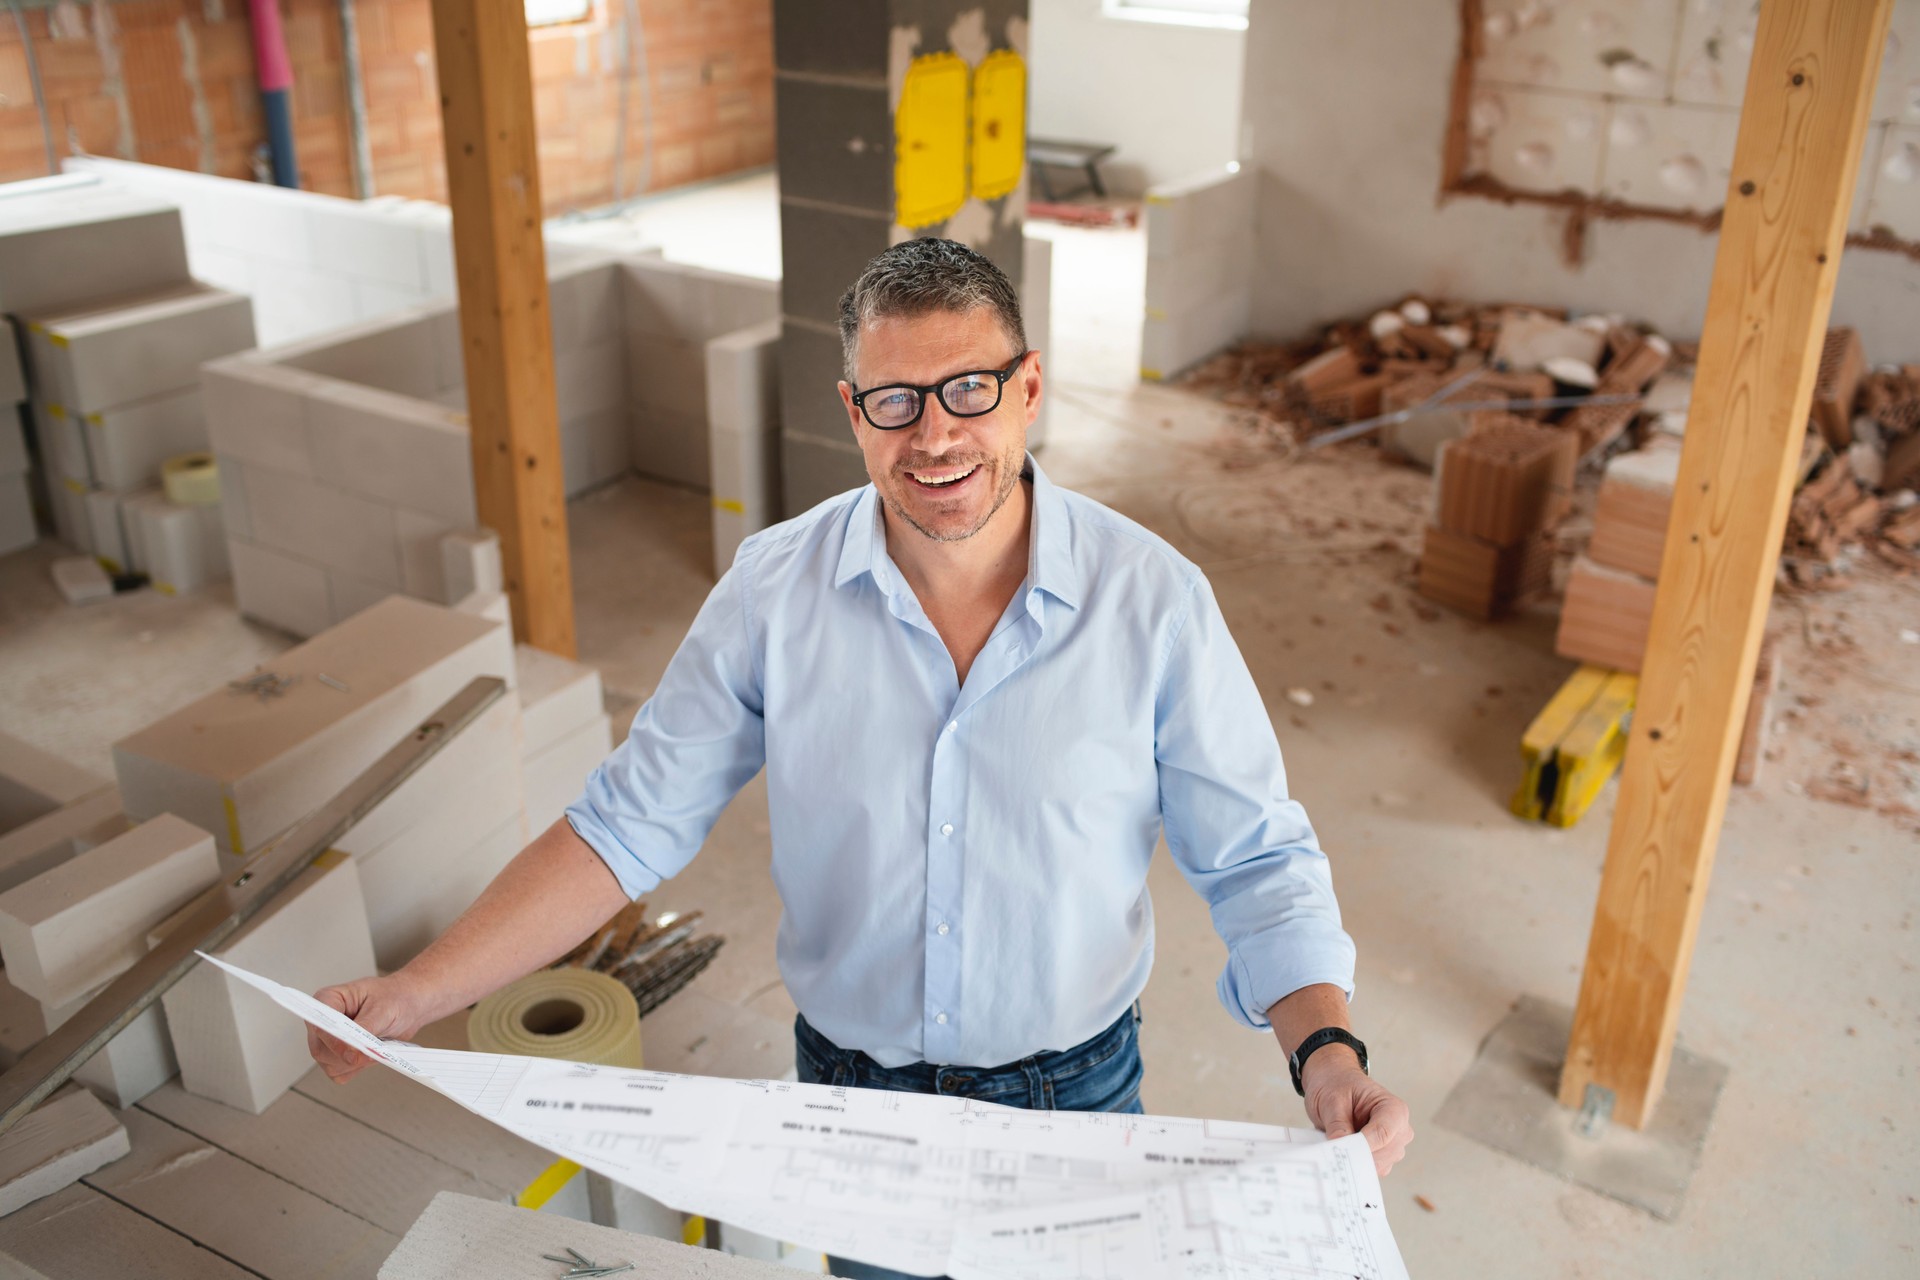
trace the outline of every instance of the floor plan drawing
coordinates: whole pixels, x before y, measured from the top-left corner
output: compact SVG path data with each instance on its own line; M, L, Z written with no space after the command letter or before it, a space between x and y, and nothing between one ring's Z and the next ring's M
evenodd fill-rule
M377 1038L307 995L209 958L305 1020L518 1135L670 1205L833 1254L919 1274L978 1280L1248 1280L1403 1280L1408 1275L1392 1238L1370 1152L1358 1134L1330 1143L1315 1131L1179 1117L1026 1111L962 1099L770 1081L739 1081L421 1047Z

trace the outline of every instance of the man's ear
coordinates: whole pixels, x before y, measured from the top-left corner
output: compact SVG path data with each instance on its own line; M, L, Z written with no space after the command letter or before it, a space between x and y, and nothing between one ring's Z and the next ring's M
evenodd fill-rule
M1040 353L1036 351L1030 354L1022 367L1020 378L1025 400L1025 421L1030 428L1037 419L1043 391L1043 377Z
M853 402L854 389L849 382L842 380L837 383L837 389L849 418L850 429L858 443L861 436L861 411Z

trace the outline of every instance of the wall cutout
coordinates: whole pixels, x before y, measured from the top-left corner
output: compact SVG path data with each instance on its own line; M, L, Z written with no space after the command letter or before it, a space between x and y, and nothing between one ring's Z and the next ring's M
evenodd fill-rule
M1578 258L1578 231L1590 217L1658 216L1716 228L1726 191L1757 19L1756 0L1463 0L1461 57L1455 80L1443 183L1447 192L1550 204L1570 210L1569 257ZM1849 225L1849 243L1920 255L1920 0L1896 0Z

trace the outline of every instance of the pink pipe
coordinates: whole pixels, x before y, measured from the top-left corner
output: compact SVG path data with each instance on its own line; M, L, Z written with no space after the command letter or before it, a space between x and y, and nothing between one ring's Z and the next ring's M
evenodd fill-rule
M291 88L293 83L292 67L286 46L279 8L276 0L247 0L255 54L257 82L263 92L285 91Z

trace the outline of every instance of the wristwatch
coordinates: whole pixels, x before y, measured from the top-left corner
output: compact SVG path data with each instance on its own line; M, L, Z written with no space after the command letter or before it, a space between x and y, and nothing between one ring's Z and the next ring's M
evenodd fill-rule
M1344 1044L1353 1050L1357 1056L1361 1070L1365 1073L1368 1067L1368 1054L1365 1044L1343 1028L1329 1026L1316 1031L1306 1037L1289 1057L1290 1071L1293 1085L1299 1095L1305 1097L1301 1071L1307 1059L1317 1050L1329 1044Z

